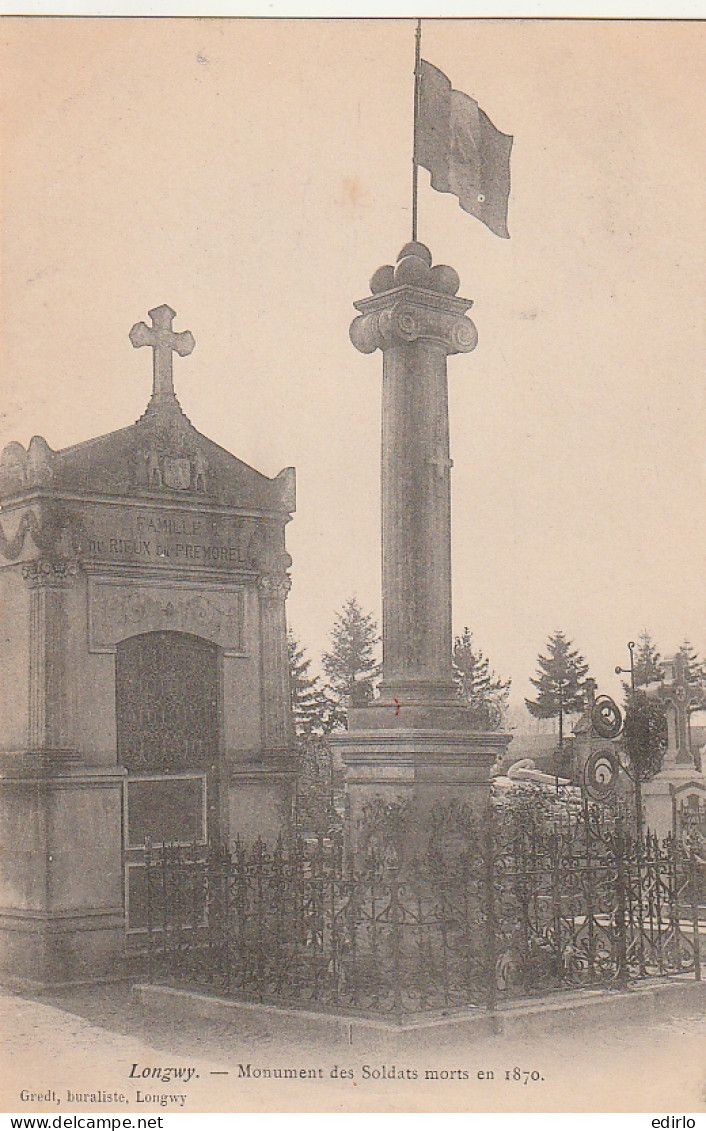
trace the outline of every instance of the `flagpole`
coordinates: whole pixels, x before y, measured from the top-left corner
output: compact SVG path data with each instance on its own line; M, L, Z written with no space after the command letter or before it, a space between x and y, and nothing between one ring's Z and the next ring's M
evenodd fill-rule
M415 70L413 126L412 191L412 241L417 242L418 212L418 177L417 140L421 79L421 19L418 19L415 36Z

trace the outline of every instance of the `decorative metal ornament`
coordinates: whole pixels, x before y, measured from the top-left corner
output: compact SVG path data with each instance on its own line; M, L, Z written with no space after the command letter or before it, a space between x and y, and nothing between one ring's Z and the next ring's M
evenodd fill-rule
M607 739L617 738L622 728L623 720L621 712L614 700L606 695L601 695L596 700L593 706L591 720L594 730L599 737Z
M595 800L603 800L615 789L621 767L617 755L611 750L595 751L586 761L583 772L584 785L589 795Z

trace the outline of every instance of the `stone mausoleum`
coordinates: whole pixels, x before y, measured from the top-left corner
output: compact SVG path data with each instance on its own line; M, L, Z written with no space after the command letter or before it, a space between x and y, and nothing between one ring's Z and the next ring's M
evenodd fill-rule
M154 390L144 415L131 426L57 452L36 435L27 448L11 442L0 455L0 604L3 677L0 689L0 968L4 976L38 984L111 974L131 935L144 929L144 848L146 841L206 843L206 839L273 838L289 818L294 777L287 655L285 603L290 584L284 532L295 508L295 472L289 467L270 480L199 433L185 416L173 391L172 356L192 353L193 335L171 329L176 312L162 305L131 330L131 344L153 349Z

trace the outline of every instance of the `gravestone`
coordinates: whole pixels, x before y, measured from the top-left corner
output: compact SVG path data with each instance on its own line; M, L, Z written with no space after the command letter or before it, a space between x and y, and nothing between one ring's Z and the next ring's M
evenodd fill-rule
M698 807L706 803L706 781L696 752L692 749L691 738L690 714L700 700L693 686L686 677L684 657L678 654L663 661L663 678L660 686L650 687L665 703L667 719L667 748L661 772L643 786L643 803L646 827L662 837L676 830L678 814L682 806Z
M285 611L291 561L285 547L285 528L295 508L295 470L289 467L270 480L200 434L185 416L173 391L172 355L188 356L196 345L190 332L173 332L174 310L162 305L131 330L132 345L153 350L153 392L144 415L131 426L57 452L36 435L27 449L13 442L0 455L0 601L5 674L0 692L0 822L5 850L0 861L0 963L5 976L41 983L115 974L126 945L144 929L144 842L178 843L274 837L289 820L294 776Z

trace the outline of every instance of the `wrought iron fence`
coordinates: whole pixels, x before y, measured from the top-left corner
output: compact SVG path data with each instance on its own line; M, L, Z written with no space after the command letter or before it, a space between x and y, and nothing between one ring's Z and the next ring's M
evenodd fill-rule
M490 808L480 824L459 804L436 807L429 816L425 844L414 838L404 806L376 803L367 809L355 855L345 854L342 845L322 838L315 842L279 842L271 852L261 841L248 848L238 842L232 851L160 847L146 852L146 945L152 977L176 980L247 1000L395 1016L470 1006L494 1009L500 1000L567 988L605 984L621 986L638 977L684 973L700 978L699 899L701 868L697 852L672 837L660 842L651 836L641 843L630 836L623 817L584 803L578 811L561 813L539 795L523 798L502 812Z

